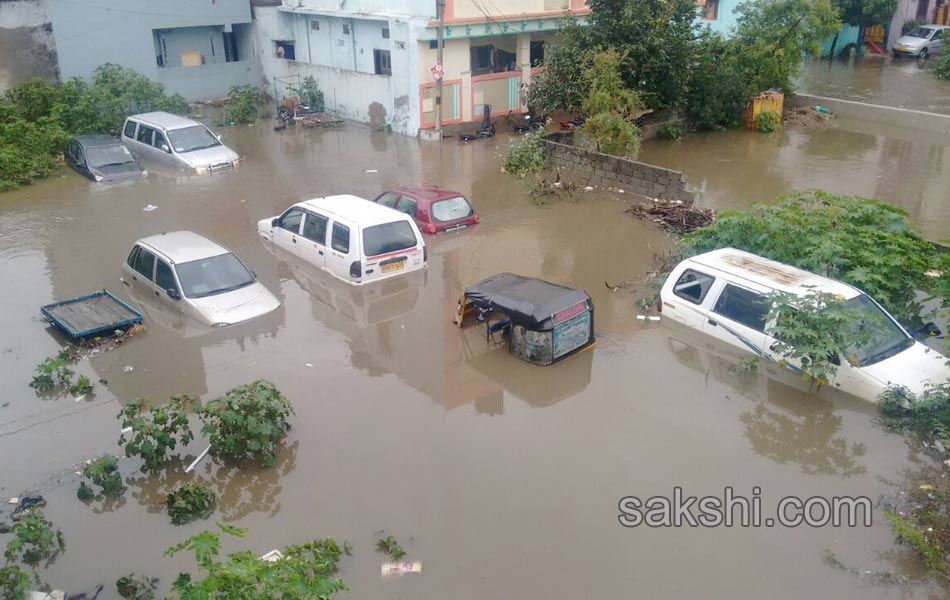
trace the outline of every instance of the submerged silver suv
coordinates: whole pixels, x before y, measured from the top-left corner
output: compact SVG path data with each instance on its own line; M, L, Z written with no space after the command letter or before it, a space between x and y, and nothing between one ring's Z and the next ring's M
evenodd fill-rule
M121 137L123 144L137 156L181 168L192 175L201 175L234 169L240 159L238 154L220 142L220 138L201 123L166 112L151 112L131 116L127 118L124 124Z

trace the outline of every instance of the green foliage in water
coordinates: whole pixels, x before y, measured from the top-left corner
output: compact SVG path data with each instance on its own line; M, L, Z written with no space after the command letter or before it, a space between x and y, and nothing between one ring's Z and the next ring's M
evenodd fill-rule
M30 585L31 580L28 574L18 567L13 565L10 565L0 568L0 597L9 600L24 600Z
M771 133L777 130L781 124L781 116L777 113L773 111L765 111L756 115L755 121L756 129L761 133Z
M891 387L879 399L878 407L888 425L896 429L916 431L941 442L945 447L950 447L950 382L927 386L922 394L918 395L903 387Z
M933 62L934 74L939 78L945 80L950 80L950 52L945 51L938 56ZM945 31L940 35L945 48L950 47L950 31Z
M118 458L110 454L106 454L87 463L83 470L83 476L88 479L94 484L100 487L105 494L114 494L121 493L124 489L122 476L118 468Z
M265 96L262 91L253 86L246 85L242 86L231 86L220 122L225 125L244 124L252 123L257 120L259 107L263 105Z
M34 375L29 386L39 392L48 392L60 388L68 388L72 383L73 371L67 366L75 361L75 356L64 350L55 356L48 357L36 367Z
M141 576L132 573L121 577L116 582L116 587L119 595L127 600L154 600L156 597L156 592L158 585L158 579Z
M76 382L69 386L69 393L77 397L79 396L89 394L94 391L94 386L89 378L85 375L81 375L77 378Z
M504 157L504 167L506 172L521 176L540 172L544 168L546 154L543 130L536 130L524 134L518 138L510 139L508 150Z
M188 523L201 518L207 518L213 510L213 506L216 500L216 495L210 488L200 483L187 482L179 484L173 491L168 494L166 505L173 524L180 525Z
M904 485L902 494L897 500L896 506L885 511L886 516L898 541L910 547L919 557L930 574L945 581L950 581L950 503L950 471L943 465L937 466L926 466L916 472L910 473Z
M587 118L581 129L583 144L595 151L616 156L635 158L639 152L640 142L639 130L636 124L637 112L641 105L639 97L636 93L624 87L620 69L623 57L615 50L597 52L588 57L584 73L584 77L588 85L589 93L582 106Z
M21 562L34 568L43 560L49 560L65 549L62 532L54 527L53 523L47 520L42 510L38 508L33 508L21 514L12 527L12 538L7 543L4 555L7 563Z
M656 136L661 139L673 141L680 139L683 135L683 131L679 126L673 125L667 125L658 130Z
M325 538L298 545L288 546L282 552L282 558L273 562L261 560L250 551L238 551L219 560L221 542L218 532L204 531L165 551L165 556L172 556L182 551L193 553L200 575L181 573L172 585L172 596L181 600L203 598L243 598L259 600L275 598L295 598L330 599L338 592L349 591L338 573L338 565L344 551L333 538ZM226 534L243 537L246 530L220 523L216 524Z
M212 455L237 458L260 457L264 466L269 467L274 464L279 443L290 427L288 418L295 413L291 404L271 382L258 381L228 391L225 395L210 401L196 410L203 423L202 432L209 436Z
M396 561L405 556L406 552L400 545L394 536L390 535L378 540L377 545L377 551L388 553L393 561Z
M944 308L950 308L950 258L939 255L917 230L908 224L906 211L879 201L815 190L808 190L781 197L772 205L754 205L743 211L723 211L711 225L696 230L684 236L681 255L689 256L724 247L734 247L854 285L867 293L905 324L912 327L922 323L922 299L938 298ZM942 274L936 277L930 275L935 271Z
M143 459L142 471L156 471L167 461L169 452L175 449L178 443L186 445L194 438L185 408L185 402L194 401L190 397L182 395L174 395L166 405L158 405L142 399L124 406L118 415L121 420L121 429L133 428L131 432L121 434L118 442L120 446L124 446L125 454L130 457L137 456Z
M183 115L188 108L182 96L165 94L164 86L130 69L107 63L95 70L91 83L77 77L56 86L38 78L23 82L7 91L0 100L0 191L9 190L46 177L59 164L61 151L71 135L86 133L117 134L126 116L133 113L162 110Z

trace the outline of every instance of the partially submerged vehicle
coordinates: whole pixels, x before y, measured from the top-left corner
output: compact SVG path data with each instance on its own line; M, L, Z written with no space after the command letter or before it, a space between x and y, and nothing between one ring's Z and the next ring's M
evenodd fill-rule
M76 135L69 142L64 152L64 159L67 164L82 175L97 182L110 182L146 176L148 172L143 169L129 150L116 138L110 136L98 134Z
M429 185L407 185L387 189L373 200L374 202L406 214L414 219L420 231L429 234L441 233L463 229L479 223L479 217L469 201L463 194Z
M595 345L594 324L594 308L591 298L585 291L509 273L503 273L489 277L466 288L458 306L454 322L461 327L467 314L473 314L477 323L485 323L487 339L497 332L506 337L509 351L524 360L539 365L549 365Z
M692 257L679 263L673 270L661 289L658 306L665 317L771 361L798 370L801 365L784 357L775 350L774 321L769 320L771 305L767 297L776 291L803 296L815 291L833 294L844 301L844 308L854 313L853 328L871 333L864 341L848 349L847 356L840 354L830 357L837 368L829 384L860 398L873 401L890 386L903 386L915 393L921 393L928 384L938 384L950 381L950 369L944 356L915 339L885 310L869 296L853 286L740 250L725 248Z
M122 143L137 157L143 157L184 170L189 175L206 175L233 170L241 160L239 155L221 142L221 136L215 134L203 124L187 118L165 112L150 112L130 116L126 119L121 132Z

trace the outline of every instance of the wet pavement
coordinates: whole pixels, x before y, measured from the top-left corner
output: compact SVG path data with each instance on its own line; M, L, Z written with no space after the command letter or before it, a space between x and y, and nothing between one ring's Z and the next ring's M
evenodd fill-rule
M0 409L0 494L12 496L34 489L48 497L47 515L64 531L67 549L43 575L45 582L83 590L133 571L161 577L165 586L189 564L186 557L162 558L163 549L211 525L212 520L173 527L160 504L175 482L196 477L211 483L221 497L215 518L250 529L247 539L225 542L225 551L246 547L259 552L327 534L354 544L354 556L343 560L342 575L356 598L393 598L842 597L888 598L939 597L946 591L920 579L907 586L879 585L824 563L827 550L854 569L916 572L877 511L873 528L809 528L625 529L618 524L617 501L624 496L670 495L675 485L694 495L721 494L727 485L748 496L757 485L766 508L784 496L881 496L915 461L901 437L881 430L872 406L825 389L818 398L781 373L735 374L728 368L738 357L688 333L637 320L632 288L611 292L604 283L642 282L671 240L655 227L626 216L621 202L588 194L540 207L531 204L519 183L499 170L504 141L428 144L348 123L344 129L273 132L263 124L224 130L224 141L248 157L237 173L198 181L153 174L143 181L100 187L69 172L0 198L0 328L0 378L8 388ZM128 298L119 280L121 262L137 237L177 229L195 230L235 250L284 304L277 312L232 328L210 331L189 323L147 299L128 297L146 313L147 332L76 367L101 383L91 399L38 398L28 386L33 366L59 349L58 339L38 317L39 305L106 287ZM418 181L444 185L470 195L482 219L476 228L432 239L427 273L354 289L263 245L256 237L255 222L305 198L344 191L370 197L385 186ZM75 498L79 462L117 449L119 405L143 397L159 401L176 392L211 397L259 377L274 381L296 407L293 429L273 469L243 468L208 459L190 476L182 471L205 444L197 439L159 475L142 476L133 461L122 461L129 490L119 501L83 503ZM811 131L773 137L739 133L690 138L677 145L645 144L644 158L663 165L681 161L689 179L705 188L704 201L720 207L768 197L801 180L790 173L809 167L813 186L832 182L835 168L862 185L899 156L887 156L888 145L919 147L892 137ZM503 270L586 288L596 305L598 346L551 367L532 367L487 341L478 326L460 330L450 322L460 290L468 283ZM382 580L375 542L383 529L425 566L422 574ZM950 222L943 207L924 220L923 201L915 216L937 228ZM916 174L947 179L943 158Z
M804 93L942 114L950 115L950 81L939 80L933 73L932 64L934 59L896 58L892 56L867 56L848 59L806 61L799 79L798 89Z

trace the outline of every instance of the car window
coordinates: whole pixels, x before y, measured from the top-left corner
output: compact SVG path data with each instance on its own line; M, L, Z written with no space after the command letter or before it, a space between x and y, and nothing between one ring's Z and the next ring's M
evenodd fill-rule
M679 278L673 288L673 292L676 296L698 305L702 303L710 288L715 280L714 277L695 271L691 269L687 269Z
M171 152L170 148L164 134L156 130L154 134L153 145L154 147L165 152ZM163 145L166 148L162 148Z
M440 200L432 204L431 209L433 219L437 221L444 222L453 221L469 217L472 213L471 207L464 197L459 196L454 198Z
M75 161L78 166L84 166L85 160L84 153L82 147L78 145L75 145L74 156Z
M179 153L185 153L212 147L222 145L215 135L202 125L198 124L180 129L176 129L169 132L169 138L175 151Z
M292 208L284 213L279 220L279 226L293 233L298 233L300 229L300 224L304 215L304 211L298 208Z
M140 247L138 252L132 265L133 269L148 279L152 281L155 257L152 253Z
M760 332L764 330L766 318L769 311L768 303L763 295L731 284L726 284L724 288L716 302L713 312Z
M250 285L255 282L255 277L237 257L232 252L207 258L178 264L176 268L184 295L189 298L201 298L228 292Z
M134 268L135 262L140 248L138 245L134 245L127 259L127 263L130 267Z
M414 218L416 216L416 212L417 202L413 199L406 196L401 196L398 203L397 210L406 214Z
M177 291L178 287L170 266L164 260L158 259L156 266L155 282L157 286L163 290L173 289Z
M128 119L124 128L124 135L129 138L134 139L135 137L135 128L137 123Z
M321 215L311 213L307 213L303 230L303 236L308 239L325 247L328 218Z
M134 157L124 145L116 144L117 145L96 147L90 148L86 157L90 166L95 167L113 166L122 165L134 162Z
M345 254L349 254L350 231L348 227L339 223L334 223L332 231L332 237L331 246L333 250Z
M153 131L151 128L140 126L137 135L136 140L141 143L148 145L151 145L152 141L152 137Z
M399 196L396 194L391 192L387 192L380 196L376 201L378 203L385 206L390 208L394 208L396 204L397 200Z
M366 257L380 255L407 249L416 246L417 242L416 234L408 221L402 220L369 227L363 230L363 247Z

